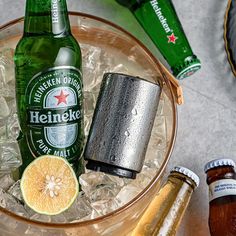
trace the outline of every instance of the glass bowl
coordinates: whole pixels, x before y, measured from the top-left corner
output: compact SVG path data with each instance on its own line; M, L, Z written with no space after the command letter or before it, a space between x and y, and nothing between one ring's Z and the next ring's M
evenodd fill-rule
M151 153L150 149L155 150L156 146L161 145L160 140L155 137L155 124L151 138L152 141L148 148L146 159L151 155L159 155L160 166L152 180L144 190L124 206L104 216L91 220L74 223L67 223L61 224L40 222L24 218L0 207L0 235L41 235L45 236L60 235L74 236L77 235L81 236L90 235L114 235L112 236L128 235L135 226L148 204L160 188L161 181L173 148L176 134L177 124L177 117L176 106L174 96L168 76L167 70L163 66L151 53L144 45L129 33L120 27L106 20L93 16L82 13L71 12L70 17L71 25L73 34L82 46L82 54L84 45L91 48L95 47L100 48L107 53L104 59L109 60L118 65L112 72L128 73L131 75L139 76L154 82L160 82L163 86L162 97L159 106L158 112L160 117L165 116L164 138L166 141L161 153ZM3 26L0 26L0 52L6 48L14 48L22 34L23 28L23 18L12 21ZM95 75L99 77L97 85L91 86L89 79L89 75L85 73L84 78L84 87L86 91L98 93L102 74L109 71L102 65L100 75ZM93 114L89 114L87 121L87 128L89 127ZM125 67L128 71L123 71Z
M236 53L235 55L236 50L235 35L236 34L235 27L236 22L235 20L235 16L236 8L235 1L229 0L228 0L228 4L226 10L224 20L224 37L225 47L228 59L229 62L233 73L236 77Z

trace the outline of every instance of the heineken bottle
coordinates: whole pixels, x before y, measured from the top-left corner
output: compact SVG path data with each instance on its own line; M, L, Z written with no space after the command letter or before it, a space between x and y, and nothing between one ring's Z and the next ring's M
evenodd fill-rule
M177 79L183 79L191 75L195 72L201 68L201 64L199 60L193 53L180 22L177 15L171 0L117 0L117 2L129 8L135 16L141 25L157 47L170 66L173 72Z
M21 133L18 140L23 162L20 172L21 174L29 163L39 156L49 154L63 157L67 159L78 173L83 169L81 157L84 143L83 118L83 100L81 66L81 51L77 42L71 33L66 3L66 0L27 0L24 27L24 33L16 48L15 55L16 91L17 107Z

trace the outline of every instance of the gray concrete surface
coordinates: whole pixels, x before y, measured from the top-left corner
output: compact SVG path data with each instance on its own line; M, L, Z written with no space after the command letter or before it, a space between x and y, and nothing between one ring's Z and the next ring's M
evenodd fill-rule
M209 160L219 157L229 157L236 160L236 85L236 81L230 69L224 48L223 33L223 22L227 1L217 0L200 0L196 1L192 0L185 1L179 0L172 0L175 6L179 16L193 49L202 61L202 69L192 77L181 82L184 92L185 104L178 108L179 119L177 140L168 169L176 165L183 165L193 170L200 176L201 182L199 189L195 192L178 232L178 236L209 236L207 221L208 215L208 190L205 180L205 175L203 171L204 164ZM101 1L93 0L68 0L69 9L75 11L80 11L96 15L114 22L131 32L140 39L151 49L154 48L130 12L117 4L112 0L105 0ZM0 25L20 16L24 15L24 0L0 0ZM163 60L159 53L155 52L156 56Z

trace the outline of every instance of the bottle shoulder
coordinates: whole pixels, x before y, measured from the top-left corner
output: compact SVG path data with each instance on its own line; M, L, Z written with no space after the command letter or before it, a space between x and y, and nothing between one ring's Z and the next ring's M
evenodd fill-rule
M228 179L232 179L236 180L236 173L233 168L229 167L226 167L222 168L215 168L211 170L210 169L207 173L207 178L206 180L208 185L216 181L221 180Z
M71 35L69 35L61 37L54 37L50 35L39 35L35 36L23 36L19 41L16 48L16 53L23 50L27 50L31 52L43 50L45 50L45 47L59 48L64 47L69 47L74 50L76 51L80 51L80 46L76 39Z
M55 66L60 66L67 65L74 66L81 69L81 61L82 63L81 55L81 51L80 47L78 43L72 35L69 35L65 37L54 37L42 35L43 36L32 36L22 37L17 46L15 51L15 55L14 59L15 61L16 67L20 67L23 65L29 67L42 69Z

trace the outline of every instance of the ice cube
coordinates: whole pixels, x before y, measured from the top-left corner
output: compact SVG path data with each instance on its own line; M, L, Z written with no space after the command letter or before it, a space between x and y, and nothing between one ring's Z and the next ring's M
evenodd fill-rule
M120 177L112 175L106 174L107 178L114 183L116 183L116 184L119 188L123 187L125 183L124 182L125 178Z
M140 189L140 191L146 187L147 187L150 182L153 179L148 175L146 175L142 173L138 174L136 179L132 181L132 185ZM155 175L154 173L153 178Z
M146 159L144 163L143 168L142 167L141 173L138 174L135 180L133 180L129 183L127 184L132 184L132 185L137 187L141 189L142 189L146 188L151 181L155 176L160 167L158 160L154 159L148 160L150 159Z
M0 178L0 188L4 190L5 191L7 191L15 182L13 179L11 174L5 174L7 175L2 175Z
M162 116L164 112L165 101L163 97L163 93L162 93L159 101L157 113L157 116Z
M7 120L6 119L2 120L4 119L0 119L0 142L2 140L6 140L7 138L7 124L6 126Z
M15 214L19 214L17 215L28 217L28 214L24 208L24 206L12 196L4 191L3 189L0 189L0 206L7 209L8 210L15 213Z
M11 139L15 141L19 134L19 130L18 117L16 113L16 108L15 99L6 97L0 96L0 140Z
M99 189L96 189L90 193L90 198L91 202L93 202L101 200L107 200L111 199L115 197L119 191L120 190L115 187L116 186L111 186L107 185L109 186L104 185L103 187L102 185L97 188Z
M0 94L5 97L14 97L15 95L15 90L11 88L14 88L14 62L13 58L14 54L14 50L9 48L10 49L6 49L0 52Z
M100 216L100 214L94 209L92 209L91 214L88 215L84 217L79 219L80 220L71 221L74 222L80 222L94 219Z
M120 190L121 189L120 182L117 183L115 178L110 178L109 175L103 174L105 173L91 171L91 172L84 174L80 176L80 182L82 189L90 200L92 202L94 202L102 200L109 200L115 197Z
M7 136L8 139L16 140L19 135L20 131L18 119L18 117L16 113L13 113L7 120L6 126Z
M118 202L114 199L112 200L102 200L95 202L91 203L91 205L96 211L99 215L100 216L106 215L107 214L117 209L119 206Z
M10 114L10 110L5 98L2 96L0 96L0 119L2 119L8 117Z
M87 137L89 133L90 128L92 119L92 116L85 116L84 119L84 128L85 136Z
M14 79L14 49L10 48L4 48L0 53L0 63L1 73L2 71L5 72L0 74L2 77L4 83L7 84L10 80ZM6 73L9 72L11 73ZM6 76L7 75L9 76Z
M0 174L3 173L9 173L13 170L17 169L22 163L22 162L18 145L16 141L6 140L0 140Z
M94 110L96 103L96 97L94 93L90 92L84 92L84 108L86 116L90 116L93 115Z
M92 213L92 209L89 202L87 198L83 192L80 192L77 198L70 208L66 211L63 214L67 221L67 222L71 222L72 221L81 219L91 214Z
M84 90L86 91L90 90L100 82L98 78L98 74L100 70L100 65L101 65L100 61L101 53L101 48L92 46L90 45L83 44L81 47L83 58L84 63L83 64L83 68L84 86Z
M83 174L79 177L79 181L81 185L82 190L84 191L86 195L88 195L92 189L96 188L97 184L103 181L104 174L100 172L88 171L87 173Z
M9 194L10 194L20 201L22 202L24 201L23 198L22 193L20 187L20 180L19 180L11 186L7 192Z
M128 185L127 185L121 189L121 190L117 195L115 199L119 206L123 206L124 205L130 201L138 195L142 190L142 189L134 185L130 184Z
M29 216L30 217L34 216L36 212L30 208L27 204L24 204L24 207L26 211Z
M128 71L128 69L122 64L117 64L113 69L112 67L112 72L115 73L129 74Z
M91 123L94 110L96 103L96 94L92 92L84 92L84 110L85 115L84 119L85 127L85 133L86 137L88 135Z

